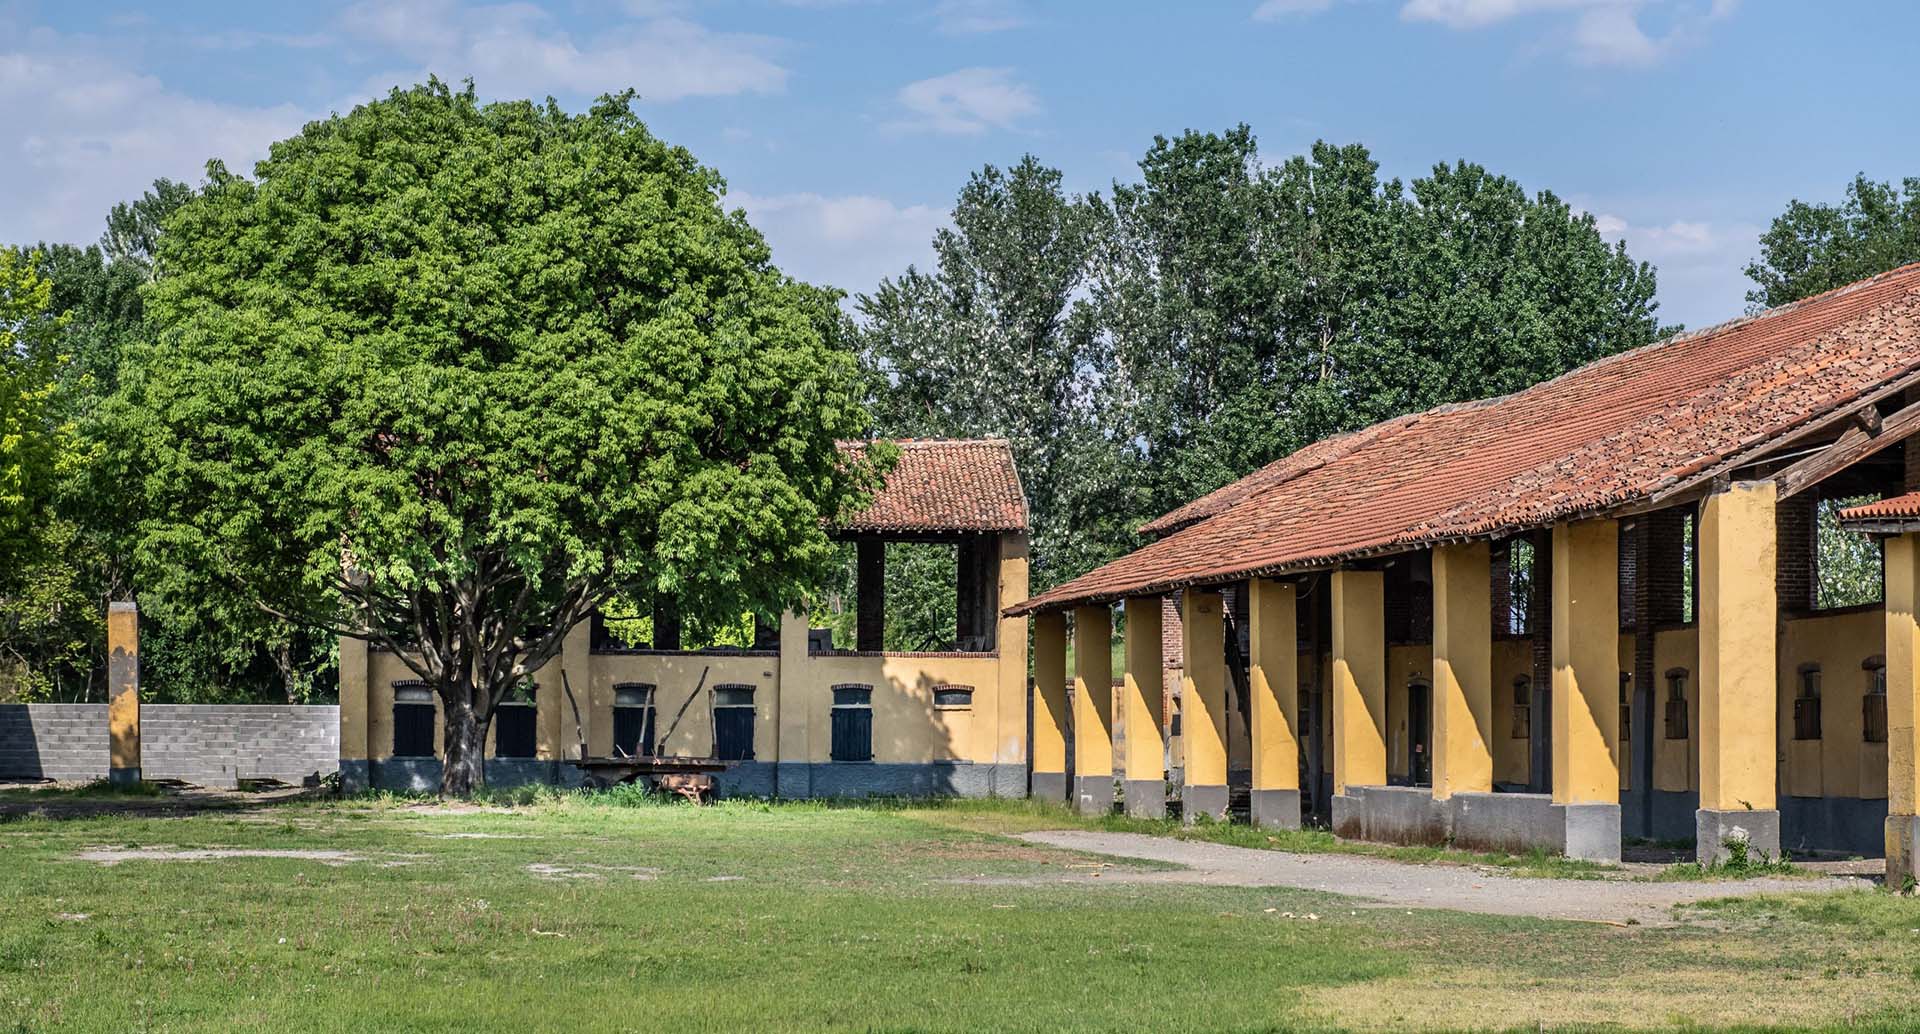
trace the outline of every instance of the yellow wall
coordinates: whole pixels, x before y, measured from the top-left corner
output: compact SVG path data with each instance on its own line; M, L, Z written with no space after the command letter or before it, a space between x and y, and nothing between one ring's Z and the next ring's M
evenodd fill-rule
M561 656L537 671L536 757L551 760L578 756L583 736L590 756L611 754L614 686L626 682L653 684L659 753L703 756L712 753L712 690L721 684L753 687L756 761L830 762L832 686L851 683L872 687L874 761L878 763L957 762L1023 764L1027 761L1027 620L1001 617L996 652L983 654L808 654L805 618L788 614L781 623L780 650L754 653L593 653L585 622L571 632ZM383 759L392 756L394 683L418 678L399 657L349 639L342 644L341 757ZM1025 536L1001 536L1000 602L1007 607L1026 600L1028 592ZM972 688L970 707L935 707L933 689L947 684ZM444 728L436 698L435 744L441 741ZM486 754L494 755L491 731Z

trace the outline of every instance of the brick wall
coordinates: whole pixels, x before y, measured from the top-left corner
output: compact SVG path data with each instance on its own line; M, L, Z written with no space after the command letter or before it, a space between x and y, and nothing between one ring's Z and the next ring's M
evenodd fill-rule
M1809 492L1779 503L1776 508L1776 588L1779 608L1790 614L1812 611L1815 601L1814 594L1816 503L1815 493Z
M147 705L142 706L142 775L149 779L174 779L205 786L230 786L242 778L273 778L294 784L310 774L326 775L338 769L339 708L328 705ZM76 780L106 778L108 768L107 708L104 704L0 705L0 777Z

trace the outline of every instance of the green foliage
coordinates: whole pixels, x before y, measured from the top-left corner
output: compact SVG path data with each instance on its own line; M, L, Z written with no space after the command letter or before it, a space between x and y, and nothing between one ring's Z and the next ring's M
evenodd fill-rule
M0 565L11 566L32 552L35 526L43 520L63 470L69 470L82 459L70 424L62 420L55 401L61 330L67 321L52 307L52 284L39 270L40 256L12 248L0 248Z
M1847 186L1845 200L1839 205L1793 200L1760 238L1762 256L1748 265L1744 273L1757 285L1746 297L1757 308L1778 306L1845 285L1920 259L1920 178L1909 177L1899 184L1873 181L1861 173Z
M1140 163L1140 182L1114 185L1111 200L1063 193L1059 174L1029 157L1009 171L988 167L972 177L956 199L952 228L935 236L936 269L910 270L859 301L879 429L897 434L1002 435L1014 443L1034 514L1034 581L1042 589L1135 546L1135 526L1319 438L1441 403L1513 391L1591 360L1657 339L1654 271L1603 240L1590 216L1473 164L1442 165L1409 185L1383 180L1365 147L1322 144L1275 167L1264 164L1245 126L1220 134L1192 132L1155 141Z
M1883 557L1880 543L1870 536L1845 529L1839 524L1838 512L1848 507L1878 500L1878 496L1824 499L1817 504L1816 519L1817 580L1815 606L1820 609L1876 604L1883 599Z
M954 649L957 639L957 599L955 588L958 578L957 549L943 543L898 543L887 543L887 572L884 647L891 651L938 651Z
M690 623L780 611L823 574L834 553L822 527L872 488L875 464L847 464L834 442L863 433L868 422L833 294L783 277L743 215L720 208L721 177L647 131L624 96L604 98L583 115L525 102L488 104L434 81L318 122L274 146L251 180L210 165L210 183L166 220L146 301L153 339L132 349L108 423L122 480L139 488L137 571L157 610L205 624L244 622L262 611L395 647L440 694L451 725L447 790L469 790L492 706L517 680L556 654L565 631L613 594L677 596Z

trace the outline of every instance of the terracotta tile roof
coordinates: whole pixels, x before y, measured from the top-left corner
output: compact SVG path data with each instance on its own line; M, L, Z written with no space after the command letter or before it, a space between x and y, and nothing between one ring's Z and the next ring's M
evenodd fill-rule
M938 439L897 439L901 457L868 507L837 530L845 532L892 533L1024 531L1028 525L1027 506L1011 449L1005 439L942 440ZM855 454L866 448L864 443L844 443L842 447Z
M1920 522L1920 492L1914 492L1840 510L1838 517L1844 524L1865 523L1871 524Z
M1773 439L1920 368L1920 263L1812 299L1603 359L1509 396L1449 406L1389 421L1330 443L1328 449L1295 465L1275 464L1192 505L1198 522L1026 602L1023 612L1334 564L1372 554L1408 551L1444 541L1493 536L1611 510L1642 500L1754 445ZM1152 524L1178 528L1177 510Z

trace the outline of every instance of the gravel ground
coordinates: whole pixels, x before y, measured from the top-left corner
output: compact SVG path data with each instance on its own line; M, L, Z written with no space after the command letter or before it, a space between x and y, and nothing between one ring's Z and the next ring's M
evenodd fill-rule
M1771 878L1734 881L1654 882L1513 877L1484 867L1416 864L1345 854L1305 854L1245 848L1136 834L1087 831L1043 831L1020 836L1030 842L1088 853L1177 864L1185 868L1173 870L1074 869L1047 880L1059 882L1177 884L1262 887L1283 886L1351 896L1359 907L1437 908L1491 914L1648 925L1674 924L1673 906L1699 900L1786 891L1842 891L1872 887L1871 881L1847 875L1802 880Z

